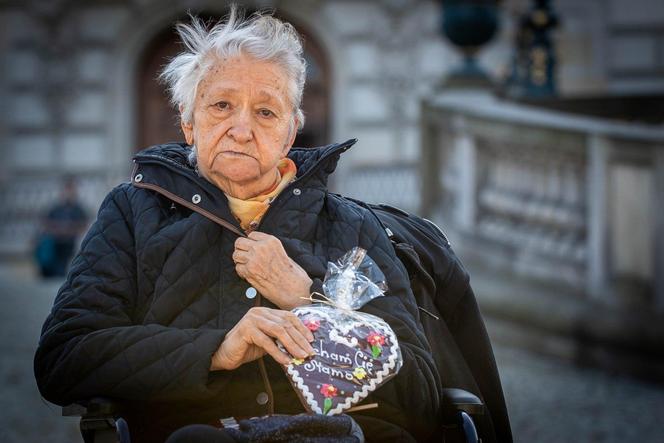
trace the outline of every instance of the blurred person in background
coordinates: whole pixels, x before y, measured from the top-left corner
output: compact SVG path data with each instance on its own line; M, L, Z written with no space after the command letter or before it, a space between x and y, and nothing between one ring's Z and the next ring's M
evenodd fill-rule
M41 278L45 278L65 276L73 255L77 240L87 226L88 218L84 209L79 201L75 182L73 177L66 177L63 184L60 199L56 204L48 209L42 218L40 234L36 243L35 252L35 257Z

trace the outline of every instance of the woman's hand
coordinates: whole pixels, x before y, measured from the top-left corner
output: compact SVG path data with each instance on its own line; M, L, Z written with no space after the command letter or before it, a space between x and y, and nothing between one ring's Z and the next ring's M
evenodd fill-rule
M295 307L310 303L310 301L302 299L308 297L312 281L304 270L287 255L280 240L274 236L260 232L254 231L249 234L247 238L237 238L233 257L238 275L246 280L265 297L280 308L289 311Z
M290 362L292 356L302 359L314 354L314 350L309 343L315 338L297 316L291 312L263 307L255 307L250 309L234 327L227 333L225 338L212 358L210 370L232 370L246 363L257 359L266 353L272 356L278 363L286 365ZM291 356L279 350L274 339L278 339Z

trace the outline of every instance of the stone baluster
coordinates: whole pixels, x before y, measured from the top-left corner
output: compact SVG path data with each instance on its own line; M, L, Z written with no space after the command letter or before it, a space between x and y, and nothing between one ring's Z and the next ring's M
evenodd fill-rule
M455 150L457 155L458 175L459 188L457 193L458 197L458 223L459 227L467 232L474 232L476 219L477 173L477 150L475 140L469 132L464 130L459 130L455 136ZM465 125L464 120L460 118L458 126L462 129Z
M654 153L655 159L654 165L655 169L655 190L654 195L655 199L650 203L654 205L655 221L654 225L655 239L654 276L654 284L655 308L661 312L664 311L664 210L662 207L664 200L664 145L661 145L656 148Z
M420 117L422 154L420 164L420 175L422 179L421 195L419 213L428 218L432 218L433 214L438 210L443 187L440 178L443 168L448 172L450 167L449 164L443 165L441 158L441 151L451 148L442 145L442 141L449 140L444 136L449 134L444 134L441 138L441 133L443 129L438 127L438 125L445 126L444 120L439 118L435 112L427 102L423 101L421 106Z
M607 251L606 243L607 233L607 218L608 214L606 196L608 186L607 171L610 143L607 138L594 134L590 134L587 143L588 158L587 173L587 191L586 198L588 206L587 221L588 238L587 277L587 292L593 297L600 297L605 293L607 285L607 265L606 261Z

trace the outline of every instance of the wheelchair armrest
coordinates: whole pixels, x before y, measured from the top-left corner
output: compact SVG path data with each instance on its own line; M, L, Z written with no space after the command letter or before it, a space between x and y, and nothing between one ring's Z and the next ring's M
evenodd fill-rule
M456 388L443 388L444 404L456 411L462 411L472 416L479 416L484 414L484 404L476 395L464 390Z
M81 419L79 424L81 435L85 443L130 443L130 436L127 422L120 416L120 405L110 398L102 397L95 397L88 400L68 405L62 408L62 416L80 416Z
M114 416L119 410L118 404L111 399L104 397L95 397L88 400L75 403L62 407L62 416L80 416L84 418L87 417L101 417L105 416L110 417Z

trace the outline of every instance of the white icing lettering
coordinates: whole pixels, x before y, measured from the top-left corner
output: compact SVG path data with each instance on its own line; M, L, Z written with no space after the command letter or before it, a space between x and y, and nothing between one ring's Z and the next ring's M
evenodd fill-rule
M323 340L320 339L318 349L315 349L316 353L321 357L327 359L347 365L352 365L352 360L348 354L342 355L332 352L325 350L323 346Z
M342 369L336 368L330 368L324 365L320 362L316 360L312 360L307 362L301 366L305 371L310 372L317 372L332 376L333 377L350 381L354 380L353 379L353 374L350 372Z

